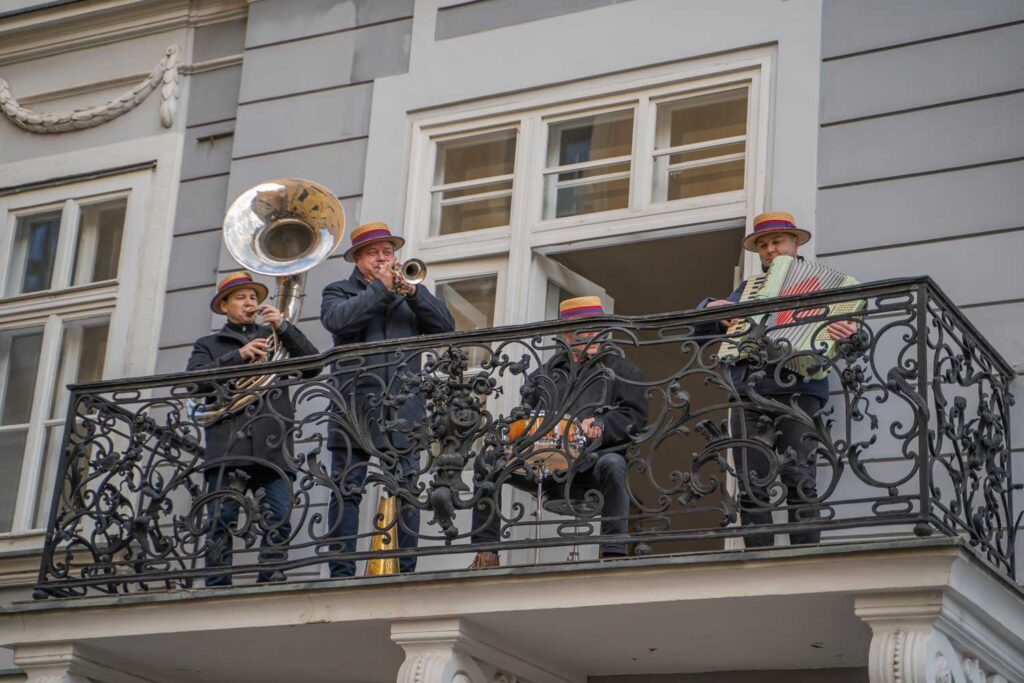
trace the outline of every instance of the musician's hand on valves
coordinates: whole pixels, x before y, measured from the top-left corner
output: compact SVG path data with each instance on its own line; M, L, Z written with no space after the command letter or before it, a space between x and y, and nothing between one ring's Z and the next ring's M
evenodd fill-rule
M395 273L390 264L384 263L377 263L373 265L372 272L373 279L381 281L388 290L394 290L395 280Z
M581 420L580 426L588 441L593 442L599 441L603 433L603 429L596 419L592 417Z
M858 327L856 323L849 321L838 321L830 324L827 328L828 333L834 340L839 341L845 340L857 332Z
M284 321L284 316L277 308L269 304L264 304L258 309L263 318L264 322L270 325L275 329L278 329Z
M262 359L266 354L269 348L269 343L267 339L263 338L255 338L239 349L239 353L245 362L251 362Z

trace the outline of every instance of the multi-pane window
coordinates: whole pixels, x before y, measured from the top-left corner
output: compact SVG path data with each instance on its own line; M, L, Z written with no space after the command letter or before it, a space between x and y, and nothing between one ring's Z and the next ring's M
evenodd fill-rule
M660 86L615 96L553 104L484 121L469 119L464 133L454 122L439 122L436 136L425 126L427 153L414 181L417 191L430 194L426 207L412 220L429 245L431 237L467 233L466 240L495 243L496 233L477 234L487 228L510 227L513 232L555 225L591 224L604 220L602 214L662 213L725 203L742 205L751 156L750 133L758 121L750 121L752 84L758 76L745 75L713 83Z
M657 104L654 162L654 181L653 202L670 201L743 189L746 153L747 97L745 89L732 89L724 92L669 100Z
M17 216L4 294L9 297L115 279L119 262L126 203L126 198L121 197L96 203L69 204L62 209L52 209L22 214Z
M634 110L622 110L550 122L548 126L548 142L546 151L544 217L548 219L625 208L628 204L632 161Z
M509 225L511 210L513 176L517 136L517 129L507 129L437 142L433 187L431 189L431 204L430 235L443 235Z
M45 527L67 421L68 384L100 380L104 375L110 316L116 303L116 288L129 198L124 192L87 199L64 199L59 206L10 210L14 231L7 241L0 238L0 265L6 265L0 305L0 481L0 533L19 532ZM84 312L76 302L82 286L95 284L108 289L90 292L90 310ZM39 293L49 295L34 304L34 312L27 314L23 297Z

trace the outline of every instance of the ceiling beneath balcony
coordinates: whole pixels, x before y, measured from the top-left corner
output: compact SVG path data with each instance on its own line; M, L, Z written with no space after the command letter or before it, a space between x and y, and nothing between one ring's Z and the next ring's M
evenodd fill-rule
M851 598L842 594L825 596L769 597L570 609L533 610L472 616L469 623L492 636L495 644L552 671L582 673L588 676L671 674L712 671L814 669L866 666L871 631L853 614ZM402 651L389 637L389 622L384 619L358 622L118 638L92 644L105 660L118 661L121 668L158 680L185 683L217 683L240 682L282 683L393 682L404 657Z

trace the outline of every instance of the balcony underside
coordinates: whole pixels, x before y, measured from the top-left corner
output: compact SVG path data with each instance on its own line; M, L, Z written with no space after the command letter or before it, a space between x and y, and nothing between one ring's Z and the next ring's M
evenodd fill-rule
M872 630L854 611L855 600L880 593L972 596L972 609L991 616L1010 639L1024 635L1024 600L1018 587L992 571L954 539L943 538L851 545L747 551L417 575L53 600L21 604L0 613L0 643L11 644L72 643L109 667L154 681L394 681L405 656L391 632L394 626L455 619L484 643L533 666L532 680L582 680L593 676L732 671L867 668Z

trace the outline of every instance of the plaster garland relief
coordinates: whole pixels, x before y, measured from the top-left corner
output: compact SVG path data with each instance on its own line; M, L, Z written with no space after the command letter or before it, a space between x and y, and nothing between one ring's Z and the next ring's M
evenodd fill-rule
M108 122L132 110L148 97L150 93L159 87L161 100L160 116L163 127L171 128L176 111L180 79L180 47L173 45L168 48L158 63L145 79L119 96L103 104L61 112L48 113L36 112L21 106L13 95L6 80L0 78L0 109L9 121L24 129L37 134L53 134L92 128Z

